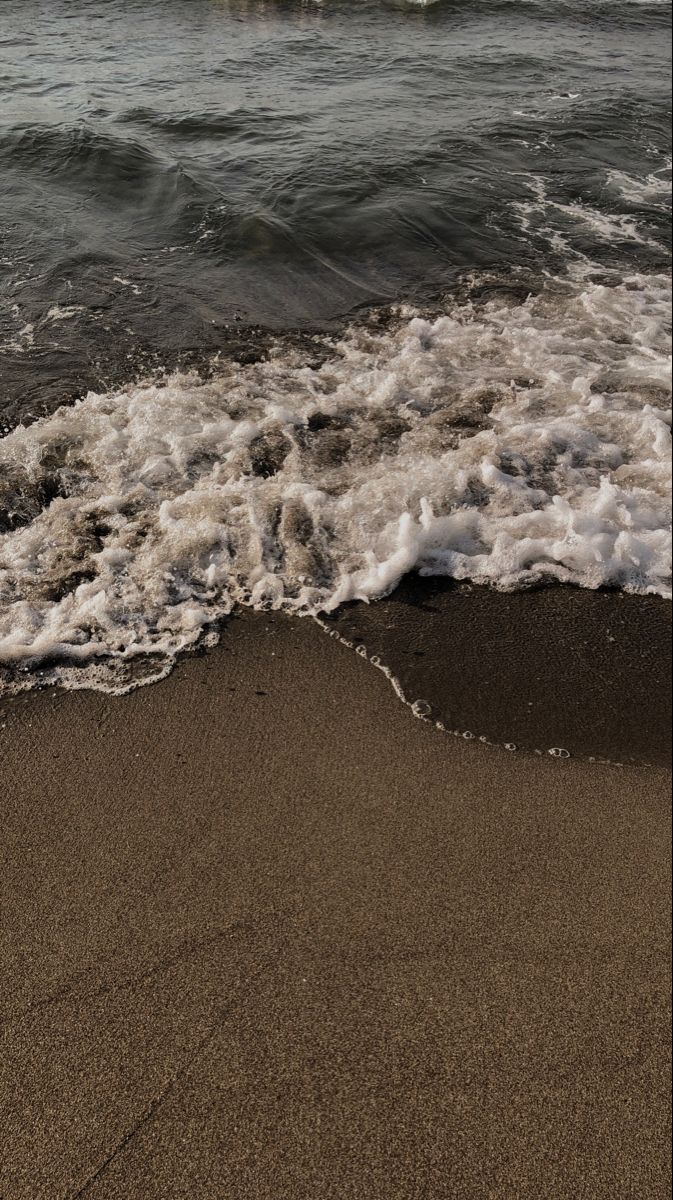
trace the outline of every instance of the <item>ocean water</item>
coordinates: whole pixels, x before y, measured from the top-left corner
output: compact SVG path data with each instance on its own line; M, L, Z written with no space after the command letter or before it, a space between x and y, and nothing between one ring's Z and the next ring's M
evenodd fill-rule
M0 7L0 691L51 681L119 690L166 673L180 650L213 638L217 622L239 604L320 615L348 600L376 600L413 569L509 589L550 581L670 596L670 5L652 0L407 0L2 0Z

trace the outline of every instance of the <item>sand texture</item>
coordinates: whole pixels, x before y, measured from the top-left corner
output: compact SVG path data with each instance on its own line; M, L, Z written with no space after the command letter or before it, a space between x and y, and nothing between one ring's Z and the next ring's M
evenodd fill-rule
M4 1132L0 1192L3 1200L496 1200L657 1200L667 1194L669 1137L669 776L665 769L605 766L517 754L452 738L411 717L380 672L307 621L251 615L235 622L216 651L183 661L169 681L119 700L91 693L37 694L5 705L2 715L1 1126Z

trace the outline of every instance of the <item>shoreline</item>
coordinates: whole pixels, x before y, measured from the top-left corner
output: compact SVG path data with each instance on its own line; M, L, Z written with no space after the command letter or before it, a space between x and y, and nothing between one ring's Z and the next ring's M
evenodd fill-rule
M2 854L3 1072L0 1100L6 1134L0 1189L7 1200L81 1194L92 1200L208 1200L215 1194L282 1200L326 1198L481 1200L484 1195L540 1200L652 1198L665 1194L668 1166L670 772L507 753L440 734L428 723L412 719L380 672L309 622L252 613L225 633L218 648L182 659L168 680L119 699L97 693L35 693L12 700L0 719L4 801Z
M248 629L259 631L269 622L316 625L330 640L336 640L383 673L399 701L424 721L454 736L537 756L549 754L608 764L670 767L673 742L671 603L666 599L605 589L591 590L569 585L549 584L511 592L443 577L425 577L412 572L389 594L370 603L354 602L319 617L288 616L275 610L261 611L239 606L218 624L218 641L228 645ZM0 693L0 721L7 718L16 702L29 703L41 696L79 694L80 690L46 683L25 691ZM207 641L180 654L166 675L153 677L150 657L137 666L138 690L160 686L184 661L214 652ZM113 698L114 692L93 693Z

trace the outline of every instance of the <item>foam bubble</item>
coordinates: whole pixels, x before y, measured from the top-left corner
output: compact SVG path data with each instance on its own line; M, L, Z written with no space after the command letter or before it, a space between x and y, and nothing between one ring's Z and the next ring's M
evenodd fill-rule
M71 320L80 314L86 311L83 306L78 305L64 306L58 304L53 306L47 311L46 320L50 322L59 322Z
M515 589L544 579L670 595L670 359L668 279L662 276L594 276L579 269L524 301L450 302L439 316L404 309L393 323L370 321L354 326L317 366L281 340L266 361L246 366L226 362L211 381L183 375L86 399L0 439L0 668L9 680L41 663L45 677L85 681L96 686L125 687L130 663L142 662L162 673L180 650L193 645L237 603L317 614L354 599L371 600L389 591L411 569Z
M649 234L633 212L614 212L598 209L586 203L563 203L550 197L547 182L542 176L525 174L524 181L532 196L530 200L512 202L511 207L527 240L532 237L539 239L556 251L575 258L581 263L592 266L586 256L575 244L578 229L590 233L593 239L608 244L629 243L668 255L668 249ZM670 212L671 196L670 166L641 179L616 171L607 172L606 188L617 192L622 200L636 208L645 205L650 209Z
M652 207L667 211L670 206L671 194L671 181L670 174L673 163L669 160L665 167L648 175L644 178L636 177L624 172L613 170L608 172L607 185L618 193L621 198L635 207Z

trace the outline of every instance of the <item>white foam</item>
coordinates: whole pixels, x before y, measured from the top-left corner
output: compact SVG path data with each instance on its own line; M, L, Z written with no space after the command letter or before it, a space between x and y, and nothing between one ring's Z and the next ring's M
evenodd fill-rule
M45 677L119 689L127 662L154 655L147 677L166 672L178 651L196 643L236 602L317 614L352 598L372 599L388 591L411 569L514 588L546 579L670 595L670 358L668 278L636 275L597 284L579 268L525 302L452 303L436 318L405 309L389 329L372 322L354 327L321 365L311 365L282 341L268 361L253 365L221 364L210 383L186 375L94 396L0 439L0 552L0 665L10 674L56 657L68 664Z
M113 276L113 282L114 282L129 289L137 296L142 295L142 289L131 280L119 275Z
M522 176L532 196L531 200L515 201L510 206L518 218L527 242L531 237L538 237L558 252L575 257L578 261L589 262L585 254L574 245L575 235L579 226L592 234L593 239L609 244L629 243L650 248L668 256L668 249L644 230L633 213L602 211L585 203L562 203L550 197L546 180L541 176L526 174ZM651 209L666 211L671 207L671 180L656 172L643 179L638 179L621 172L611 171L606 176L606 187L616 190L627 203L634 205L645 205Z
M46 315L47 322L59 322L72 320L78 315L86 311L83 306L78 305L66 306L57 305L51 306Z
M35 326L31 323L26 323L15 333L13 337L3 344L2 349L19 353L25 353L33 347L35 340Z
M671 198L671 169L673 164L669 160L665 167L651 173L643 178L636 177L624 172L615 170L608 172L607 181L608 186L617 192L627 203L638 207L657 208L665 212L670 208Z

